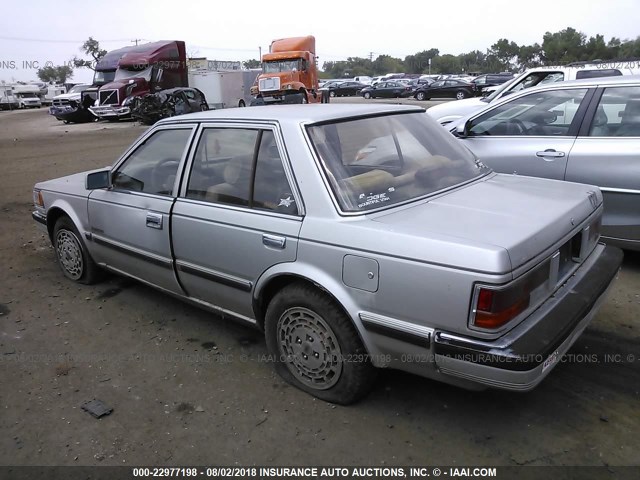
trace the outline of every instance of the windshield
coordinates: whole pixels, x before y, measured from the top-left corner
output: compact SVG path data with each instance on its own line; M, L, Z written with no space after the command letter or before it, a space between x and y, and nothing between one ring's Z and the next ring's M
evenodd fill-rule
M68 93L80 93L90 87L87 85L75 85L70 89Z
M151 66L141 70L129 70L122 68L120 68L116 71L114 80L119 81L131 79L136 78L143 78L148 81L152 80L151 79L152 71L153 67Z
M446 130L430 122L422 112L405 114L381 116L308 127L308 132L342 212L361 212L392 205L422 197L461 183L489 172L464 146L456 142Z
M270 73L289 72L295 70L301 70L300 65L300 59L291 59L293 60L270 61L263 63L263 73Z
M546 71L542 72L534 72L527 75L526 73L515 78L511 81L505 83L491 94L481 100L489 103L494 99L501 95L504 90L508 90L504 95L509 95L527 88L530 88L535 86L564 80L564 75L562 72L552 71Z
M26 93L18 93L19 96L23 98L36 98L36 97L35 93L28 92Z
M101 85L112 82L115 76L115 70L109 70L105 71L95 71L93 82L93 85Z

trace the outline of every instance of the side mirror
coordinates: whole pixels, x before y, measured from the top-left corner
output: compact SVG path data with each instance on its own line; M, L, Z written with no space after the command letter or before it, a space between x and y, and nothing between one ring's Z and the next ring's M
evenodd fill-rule
M469 135L471 124L470 120L467 120L467 121L461 124L457 125L454 131L455 136L459 138L467 138Z
M86 178L86 189L91 190L107 188L111 186L110 170L101 170L103 171L93 172L88 174Z

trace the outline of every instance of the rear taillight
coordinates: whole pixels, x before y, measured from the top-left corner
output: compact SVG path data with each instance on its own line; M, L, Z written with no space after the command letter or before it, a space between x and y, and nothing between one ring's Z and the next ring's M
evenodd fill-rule
M470 319L470 326L477 329L496 330L502 327L528 309L540 296L548 284L550 263L545 262L529 272L519 279L505 286L475 285L472 309Z
M524 311L529 305L530 294L521 288L509 288L501 290L495 290L485 287L478 286L476 293L476 303L472 323L474 327L485 329L497 329L503 326Z

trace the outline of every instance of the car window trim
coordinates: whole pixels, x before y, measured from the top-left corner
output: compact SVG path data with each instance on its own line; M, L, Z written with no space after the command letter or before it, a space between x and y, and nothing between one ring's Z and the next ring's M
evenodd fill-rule
M191 129L191 133L185 145L177 169L173 187L171 194L158 194L146 192L142 192L120 188L110 187L110 191L121 193L133 194L163 199L176 199L179 190L182 174L185 165L190 154L192 145L197 129L197 124L193 123L189 124L172 124L155 127L146 132L124 153L112 167L109 175L113 175L138 149L144 145L147 140L160 131L173 130L182 130Z
M499 101L499 103L475 115L468 118L467 122L472 122L481 116L483 116L509 102L533 94L559 90L583 89L587 90L573 118L566 135L551 136L549 135L497 135L493 136L473 135L469 135L469 138L477 139L478 138L569 138L576 138L579 127L577 121L578 115L584 111L589 103L595 89L593 86L558 85L558 88L550 88L538 91L532 91L525 89L520 92L514 97L504 98Z
M202 121L198 126L195 137L193 138L187 161L184 167L177 198L187 200L194 200L187 197L188 185L189 178L192 168L198 143L202 137L204 130L208 128L228 128L258 130L258 131L271 130L275 139L288 183L291 188L294 199L298 207L298 211L297 215L285 214L279 214L289 217L304 217L306 213L301 193L295 175L291 166L290 159L281 131L279 123L275 122L246 121L214 121ZM220 203L202 201L208 205L215 205L234 206ZM255 209L234 205L237 207L249 211L258 211Z
M604 91L604 87L591 87L594 91L589 103L588 107L585 112L580 125L577 136L580 137L588 137L595 115Z

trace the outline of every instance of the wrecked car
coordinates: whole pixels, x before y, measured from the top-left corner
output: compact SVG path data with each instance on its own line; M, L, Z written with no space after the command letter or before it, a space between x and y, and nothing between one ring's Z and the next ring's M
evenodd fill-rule
M125 275L227 318L237 319L264 331L270 359L284 380L325 401L347 404L358 400L373 387L377 368L398 369L469 389L496 388L526 392L542 382L593 319L622 263L622 250L599 242L604 197L596 186L493 173L418 106L325 104L312 107L289 105L211 111L162 120L143 134L111 167L35 184L33 218L49 235L62 273L74 282L95 283L102 269Z
M160 91L156 93L134 98L131 111L132 117L137 120L146 125L152 125L161 119L195 112L204 111L209 109L205 96L200 90L193 88L187 88L180 87Z

